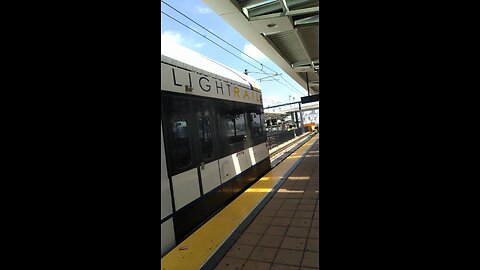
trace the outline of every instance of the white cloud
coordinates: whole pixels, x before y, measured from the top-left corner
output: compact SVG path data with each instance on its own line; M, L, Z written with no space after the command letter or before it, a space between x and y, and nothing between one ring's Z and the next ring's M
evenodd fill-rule
M264 54L253 45L251 44L246 44L244 47L243 52L248 55L254 59L259 60L267 58ZM251 60L250 58L242 54L242 56L244 59Z
M161 46L162 50L165 49L170 50L173 46L173 48L177 48L176 44L195 50L203 47L207 44L203 42L197 42L191 38L182 36L182 34L178 32L170 30L167 30L161 33Z
M167 30L162 33L161 34L161 41L163 46L165 42L166 46L167 45L171 43L180 44L182 43L184 39L180 33L173 31L169 30Z
M208 8L202 7L197 7L197 11L202 14L207 14L211 12L212 11Z
M161 49L162 53L165 51L171 51L172 49L177 47L177 44L181 45L184 41L184 37L178 32L169 30L167 30L161 33Z
M197 43L193 45L195 46L193 47L197 48L201 48L206 44L204 43Z

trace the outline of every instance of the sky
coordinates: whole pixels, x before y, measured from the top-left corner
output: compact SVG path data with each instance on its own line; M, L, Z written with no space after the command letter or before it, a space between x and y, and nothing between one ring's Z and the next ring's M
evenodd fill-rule
M250 73L249 75L257 80L261 87L264 107L270 106L274 104L280 104L287 103L291 101L299 101L301 96L307 96L307 91L300 86L297 82L292 79L280 68L265 56L247 40L232 27L200 0L183 0L181 1L169 0L164 1L196 22L261 63L281 74L292 86L287 84L283 79L276 77L284 84L274 81L258 80L267 76L264 74ZM220 47L165 15L161 12L161 40L162 46L174 42L191 49L209 58L242 72L246 69L253 72L259 72L258 70L232 55ZM171 16L190 27L194 29L249 63L259 68L262 67L257 63L209 33L168 6L162 3L161 10ZM267 73L272 72L264 67ZM293 90L292 85L297 91Z

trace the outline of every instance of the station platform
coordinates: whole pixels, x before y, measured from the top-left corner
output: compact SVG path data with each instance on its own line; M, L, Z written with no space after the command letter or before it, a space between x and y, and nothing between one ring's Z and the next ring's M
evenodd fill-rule
M319 269L319 169L318 165L319 149L319 136L317 133L292 153L238 197L208 221L161 259L161 270L231 269L239 270L260 269L270 270Z

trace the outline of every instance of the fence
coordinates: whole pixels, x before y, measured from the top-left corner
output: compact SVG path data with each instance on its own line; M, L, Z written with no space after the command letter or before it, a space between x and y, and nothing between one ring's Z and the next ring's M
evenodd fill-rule
M304 132L304 128L299 128L297 129L288 131L284 131L284 130L280 131L268 132L267 135L267 140L269 147L269 149L271 149L294 138L303 134Z

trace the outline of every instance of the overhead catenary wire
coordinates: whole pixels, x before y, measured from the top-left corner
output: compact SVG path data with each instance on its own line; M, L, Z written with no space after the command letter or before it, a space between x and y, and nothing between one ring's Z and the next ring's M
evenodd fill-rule
M236 50L253 60L259 64L263 67L263 66L276 73L274 74L278 74L279 73L263 64L249 55L245 53L241 50L237 48L233 45L227 41L220 37L203 26L190 18L163 0L160 1L162 2L169 7L174 10L181 15L189 20L216 37L224 42Z
M287 87L288 89L288 85L286 85L278 80L279 79L271 78L271 80L262 80L265 81L272 81L272 80L276 81L281 84ZM294 88L293 89L295 91L297 92L295 93L302 95L300 96L305 95L298 90Z
M172 19L186 27L191 30L205 38L223 49L237 58L241 60L251 66L257 69L258 69L257 67L246 61L242 59L233 53L229 51L217 43L210 39L204 35L203 35L194 29L188 26L174 18L166 13L162 11L161 12L161 13Z
M261 65L262 69L261 70L262 72L264 66L275 73L278 77L279 76L286 82L294 89L296 88L282 76L279 73L258 61L234 46L206 28L193 20L166 2L162 0L160 1L163 2L163 3L180 14L200 27L216 37L226 43L233 48L256 62ZM302 95L304 94L300 92L301 96ZM297 93L299 92L297 89ZM205 37L204 35L201 36Z
M174 18L168 14L162 11L161 12L161 13L172 19L177 22L194 32L210 41L211 42L223 49L234 56L235 57L239 59L256 69L262 71L262 70L238 56L228 50L214 41L203 35L194 29ZM292 90L301 95L304 95L300 91L296 89L292 86L291 90ZM263 74L269 76L269 74L263 71ZM281 84L287 87L287 88L290 87L282 83ZM273 79L275 80L280 83L280 81L277 79ZM286 81L282 76L279 77L283 78Z
M274 76L278 76L276 75L280 76L282 74L280 73L274 73L276 74L272 73L258 72L254 72L245 70L246 72L250 74L250 73L257 74L266 74Z
M278 76L284 80L289 86L282 83L281 84L287 87L287 88L291 87L290 89L301 95L304 94L297 89L288 81L283 77L281 73L280 74L274 70L258 61L234 46L217 35L191 19L180 11L175 8L166 2L162 0L160 1L163 3L200 27L216 37L226 43L233 48L253 60L257 63L261 65L261 69L244 60L217 43L200 33L194 29L174 18L170 15L162 11L160 12L165 15L184 26L192 31L208 40L239 59L268 76L267 78L272 77L271 74L266 73L263 69L263 66L276 73L274 76ZM274 78L274 80L280 83L280 81Z

